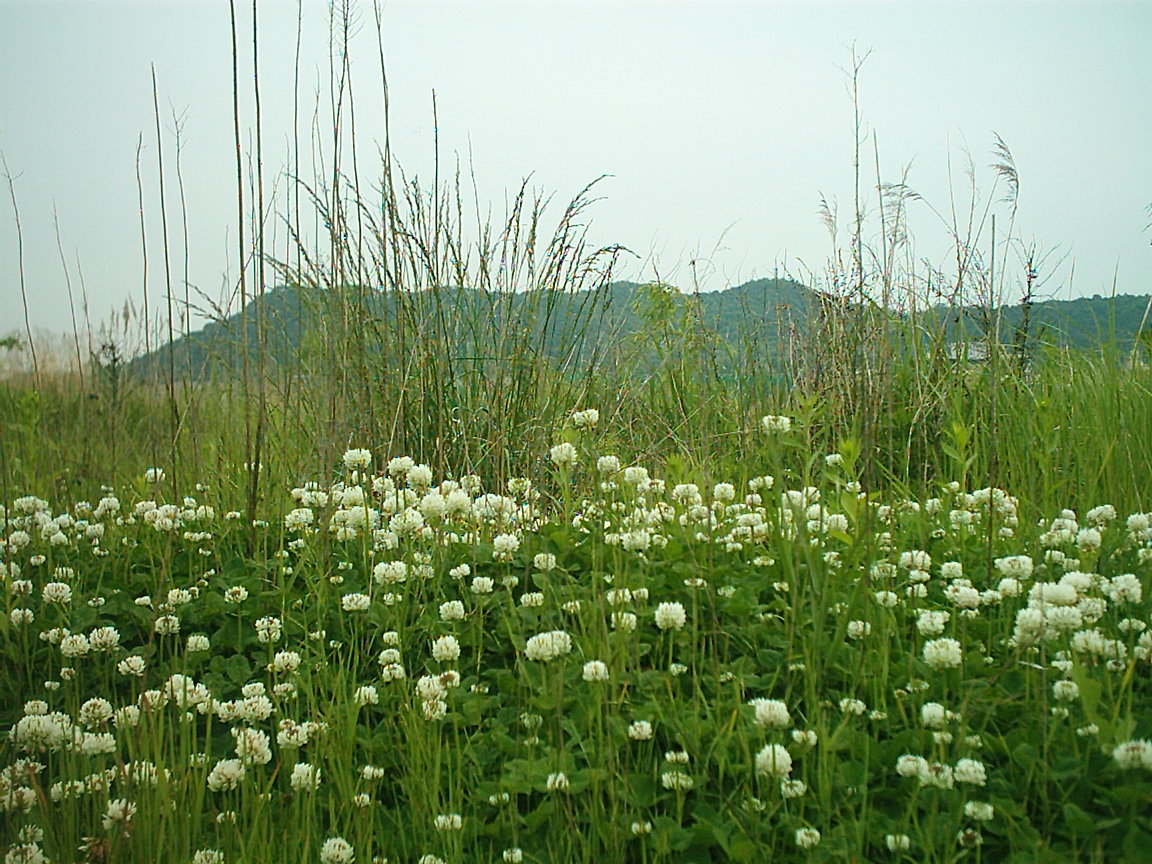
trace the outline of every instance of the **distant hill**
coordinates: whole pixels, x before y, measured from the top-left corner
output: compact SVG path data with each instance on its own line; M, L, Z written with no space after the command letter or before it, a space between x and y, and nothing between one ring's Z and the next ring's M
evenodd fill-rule
M1049 300L1032 304L1028 331L1031 344L1085 349L1108 345L1129 350L1143 327L1145 334L1152 333L1152 320L1143 321L1149 302L1149 296L1121 295L1110 297L1096 296L1066 300ZM946 325L949 338L953 341L982 337L987 326L988 313L971 307L951 307L936 310ZM1000 342L1011 343L1025 318L1024 306L1019 305L1005 306L993 311L999 315Z
M250 302L244 313L235 313L132 362L136 371L176 368L178 375L231 375L243 364L243 345L249 344L249 361L255 361L261 328L265 361L270 366L287 362L303 369L316 362L333 362L332 346L353 346L353 350L402 352L423 335L434 335L438 345L450 345L456 360L489 357L515 343L522 357L540 351L562 362L584 364L619 355L638 340L653 347L664 341L674 349L678 340L710 340L727 357L752 349L762 356L778 355L791 337L804 335L821 302L818 292L789 279L757 279L722 291L692 294L629 282L614 282L596 291L490 294L462 287L397 293L353 286L337 290L288 286L273 288ZM1149 297L1120 295L1034 303L1030 309L1029 344L1084 348L1108 344L1130 348L1139 331ZM993 311L941 306L920 317L921 324L955 342L983 340L986 321L999 320L1001 343L1012 343L1025 314L1022 306L1005 306Z

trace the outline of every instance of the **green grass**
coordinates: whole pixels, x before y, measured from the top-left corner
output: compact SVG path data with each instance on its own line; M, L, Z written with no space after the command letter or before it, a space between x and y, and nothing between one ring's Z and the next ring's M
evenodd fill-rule
M51 860L81 860L188 861L215 849L228 861L315 861L326 838L344 837L359 860L509 860L546 861L877 860L1138 860L1152 830L1143 805L1152 789L1148 764L1126 769L1112 753L1120 744L1149 738L1148 633L1152 532L1124 509L1083 514L1064 536L1024 518L1022 501L932 480L914 497L860 486L861 455L851 441L829 460L810 421L795 420L789 432L740 429L748 452L732 487L690 486L596 464L612 429L598 426L555 430L577 461L549 466L536 480L486 488L477 477L442 485L377 451L372 472L341 465L336 480L269 494L257 525L229 508L245 496L220 473L191 499L165 506L168 478L141 477L88 501L11 500L9 511L1 693L6 802L5 844L32 835ZM1070 591L1077 621L1034 640L1019 618L1042 589ZM214 789L216 765L237 757L235 733L243 728L262 738L236 788ZM771 743L788 748L790 798L755 759ZM533 659L529 639L555 630L567 632L570 651L551 661ZM924 646L937 637L957 640L959 665L929 665ZM116 645L75 655L75 637L115 627ZM780 700L788 716L779 726L757 724L754 699ZM303 747L276 737L291 724L316 724ZM103 818L120 798L136 806L129 824ZM307 792L291 780L319 768L320 785ZM886 835L909 837L906 854L888 852ZM276 636L262 642L258 619L277 618ZM796 831L819 830L819 844L800 849ZM667 464L687 481L692 471L672 453ZM947 612L936 629L919 623L926 612ZM142 675L124 674L128 656L141 658ZM456 648L439 655L432 643L452 635ZM985 767L961 783L966 758ZM638 720L651 724L651 738L628 731ZM1138 599L1120 590L1134 580L1146 588ZM666 619L656 609L668 602L684 611ZM404 562L404 580L379 563Z
M997 179L1010 184L1008 233L981 235L988 211L954 225L956 272L919 273L907 228L908 187L875 186L885 203L872 227L859 191L847 246L834 250L815 314L768 350L752 336L728 344L706 328L697 302L658 282L641 290L637 328L589 352L586 335L612 316L606 291L622 249L586 244L588 188L557 214L524 184L495 223L452 181L405 178L383 141L378 183L361 183L346 46L351 9L335 4L333 105L316 109L338 136L312 142L323 171L306 184L297 151L282 192L263 200L263 161L237 166L240 223L289 229L238 237L240 333L212 362L216 375L191 378L175 365L171 307L164 335L130 308L86 342L101 347L80 370L41 351L32 369L0 381L0 561L4 585L0 638L0 844L9 862L391 862L1144 861L1152 837L1152 693L1147 672L1152 652L1152 369L1124 350L991 349L982 364L951 361L935 308L1003 297L1017 186L1010 152L997 138ZM282 322L263 300L274 283L311 288L300 319ZM137 345L168 345L167 363L130 364ZM378 315L377 288L388 291L396 314ZM766 428L763 416L789 417L788 430ZM272 343L280 332L295 334L291 352Z

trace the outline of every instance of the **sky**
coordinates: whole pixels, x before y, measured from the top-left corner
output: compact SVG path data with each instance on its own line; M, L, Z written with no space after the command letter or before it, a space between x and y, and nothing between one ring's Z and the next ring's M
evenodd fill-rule
M908 203L914 260L947 271L954 256L947 226L955 209L962 224L972 203L966 165L973 167L977 213L996 212L1007 302L1017 300L1021 248L1038 250L1044 297L1152 293L1152 4L1145 2L634 2L388 0L380 6L392 149L405 172L431 183L437 136L441 166L475 172L481 205L498 217L522 180L554 198L553 213L597 177L588 235L593 244L621 244L620 278L665 280L685 289L715 290L773 274L819 279L837 250L819 212L822 199L838 204L842 248L853 206L854 114L849 82L853 53L865 59L858 76L867 242L877 242L875 182L905 181L920 197ZM94 330L130 301L138 311L147 295L154 322L167 313L153 75L159 104L173 294L182 304L185 260L193 305L237 308L236 192L229 6L224 0L0 0L0 150L5 164L0 205L0 335L24 329L20 266L32 328L60 332L85 327L82 298ZM293 133L293 89L298 13L301 17L300 139L307 150L318 97L320 128L328 115L328 3L259 0L258 20L264 174L269 189L281 190ZM372 2L361 2L351 55L358 141L367 160L385 134L375 22ZM253 140L251 2L237 9L243 149ZM1009 146L1019 175L1019 198L1011 236L1004 186L992 168L997 135ZM184 184L188 242L184 245L177 180Z

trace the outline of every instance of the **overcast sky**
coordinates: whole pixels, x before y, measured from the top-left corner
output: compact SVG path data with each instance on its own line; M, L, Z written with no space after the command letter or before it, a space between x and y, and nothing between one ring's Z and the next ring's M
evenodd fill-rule
M431 179L433 90L436 94L442 161L473 160L481 194L497 212L525 175L561 203L603 174L591 216L593 241L626 245L620 276L694 283L709 291L774 273L821 273L833 246L817 212L822 195L838 201L842 218L852 209L852 104L846 84L852 49L870 54L861 71L859 102L868 142L866 185L875 183L873 135L884 181L895 181L910 164L909 184L925 198L909 211L918 257L946 269L951 254L938 214L950 214L949 172L958 207L968 207L964 161L971 158L984 200L1003 194L990 167L996 132L1013 152L1021 180L1016 236L1049 253L1044 291L1060 297L1112 292L1152 293L1152 157L1152 3L1143 2L905 2L447 2L389 0L383 7L383 40L390 90L393 146L405 171ZM81 267L94 325L129 298L139 306L144 292L136 172L137 142L141 141L151 304L160 308L164 291L151 70L155 66L164 131L169 223L178 295L183 256L175 188L173 114L181 117L182 170L189 213L189 281L211 298L226 296L237 271L229 13L227 1L0 0L0 144L19 207L28 300L33 327L70 330L69 304L52 213L76 291ZM295 0L261 0L259 33L266 172L270 186L283 168L292 132L292 76L297 9ZM359 140L383 139L373 8L364 2L353 57ZM301 135L306 139L317 87L327 92L327 3L304 0ZM0 333L23 327L15 218L6 187L0 205ZM240 1L241 41L251 41L251 4ZM253 124L250 98L241 107L247 141ZM250 52L245 48L241 74L250 82Z

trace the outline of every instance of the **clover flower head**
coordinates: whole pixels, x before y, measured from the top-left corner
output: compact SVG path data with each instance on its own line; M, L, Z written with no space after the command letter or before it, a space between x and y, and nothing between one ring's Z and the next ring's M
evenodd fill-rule
M686 620L686 613L682 604L678 602L664 602L659 604L654 614L657 627L662 630L678 630L684 627Z

